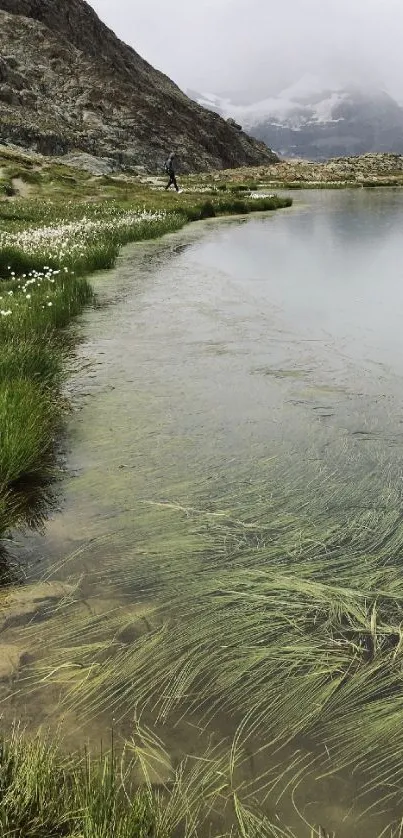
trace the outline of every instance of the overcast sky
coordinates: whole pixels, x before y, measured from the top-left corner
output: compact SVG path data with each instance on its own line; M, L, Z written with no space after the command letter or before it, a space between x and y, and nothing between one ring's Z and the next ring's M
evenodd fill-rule
M232 93L246 101L265 97L296 81L306 72L382 86L403 102L403 0L90 0L91 4L105 23L153 65L167 74L183 89L192 88L201 92Z

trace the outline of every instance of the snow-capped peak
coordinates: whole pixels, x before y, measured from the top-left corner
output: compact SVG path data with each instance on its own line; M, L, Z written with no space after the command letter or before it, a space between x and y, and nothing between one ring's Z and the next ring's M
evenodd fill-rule
M371 80L361 80L356 73L354 84L346 79L344 83L324 73L319 76L308 74L275 95L248 105L235 105L228 99L207 93L202 96L194 96L201 104L227 118L233 118L247 131L285 156L301 156L310 159L325 159L332 156L352 155L376 151L382 152L403 153L403 108L378 84L371 85Z
M324 87L323 82L315 76L306 75L296 83L280 92L277 96L273 96L249 105L234 105L231 101L209 93L199 95L197 101L204 107L216 111L226 118L232 117L249 130L267 119L279 124L286 124L295 129L310 122L328 122L334 119L334 112L339 105L348 98L349 93L338 87Z

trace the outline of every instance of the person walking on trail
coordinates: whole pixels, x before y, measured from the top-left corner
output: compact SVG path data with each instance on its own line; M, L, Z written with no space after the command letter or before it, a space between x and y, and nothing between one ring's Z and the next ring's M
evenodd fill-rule
M178 193L179 189L176 179L175 175L176 161L176 157L175 152L171 152L165 164L165 169L169 177L169 181L164 190L168 190L172 183Z

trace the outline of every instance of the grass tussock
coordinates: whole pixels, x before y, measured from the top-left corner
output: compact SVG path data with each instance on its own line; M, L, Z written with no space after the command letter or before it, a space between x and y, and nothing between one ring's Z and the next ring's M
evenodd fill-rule
M111 751L98 757L92 757L87 753L62 756L58 743L40 734L30 739L15 726L11 736L0 741L0 834L5 838L49 838L59 836L67 838L126 838L169 838L177 833L187 838L202 834L257 838L293 838L291 831L285 833L252 805L247 805L233 782L236 755L211 746L200 759L185 758L173 769L161 742L135 726L135 733L118 755L113 745ZM166 781L158 779L158 771L165 771Z
M48 390L56 390L63 378L63 356L61 350L56 346L52 346L50 342L45 339L41 339L39 335L33 335L26 338L22 337L15 341L11 340L4 342L0 359L0 380L2 384L11 383L18 378L27 381L40 383Z
M108 756L92 760L87 756L62 758L55 744L39 736L30 741L16 730L10 739L2 741L0 747L0 835L18 838L49 838L53 836L65 836L69 838L108 838L112 835L118 838L147 838L151 833L155 834L157 800L146 789L134 791L130 797L125 788L125 776L120 776L119 767L115 760ZM162 838L167 834L161 829L158 833Z
M92 290L86 279L70 275L68 270L58 273L49 269L41 272L32 271L20 278L10 269L8 281L0 284L0 503L3 513L0 517L0 533L21 522L41 522L40 507L49 499L49 482L54 474L54 438L64 410L60 392L63 376L63 366L66 355L70 350L70 340L65 330L71 320L93 297Z
M0 389L0 471L3 480L9 488L23 477L28 478L32 477L37 469L40 469L52 446L55 421L56 407L49 392L32 381L22 378L15 378Z

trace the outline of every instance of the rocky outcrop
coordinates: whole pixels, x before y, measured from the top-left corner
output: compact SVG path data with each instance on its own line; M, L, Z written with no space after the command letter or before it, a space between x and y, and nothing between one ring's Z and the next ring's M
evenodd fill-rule
M194 103L167 77L153 68L131 48L120 41L99 19L91 7L81 0L0 0L0 141L11 141L45 154L61 155L78 150L96 157L107 157L114 161L116 169L144 165L150 172L160 169L168 151L175 147L184 171L275 163L277 159L264 143L249 137L235 125Z
M269 182L290 184L294 183L318 185L333 184L348 184L377 185L390 184L403 185L403 156L398 154L369 153L358 156L332 158L323 162L316 162L300 160L281 161L278 165L265 168L263 173Z

